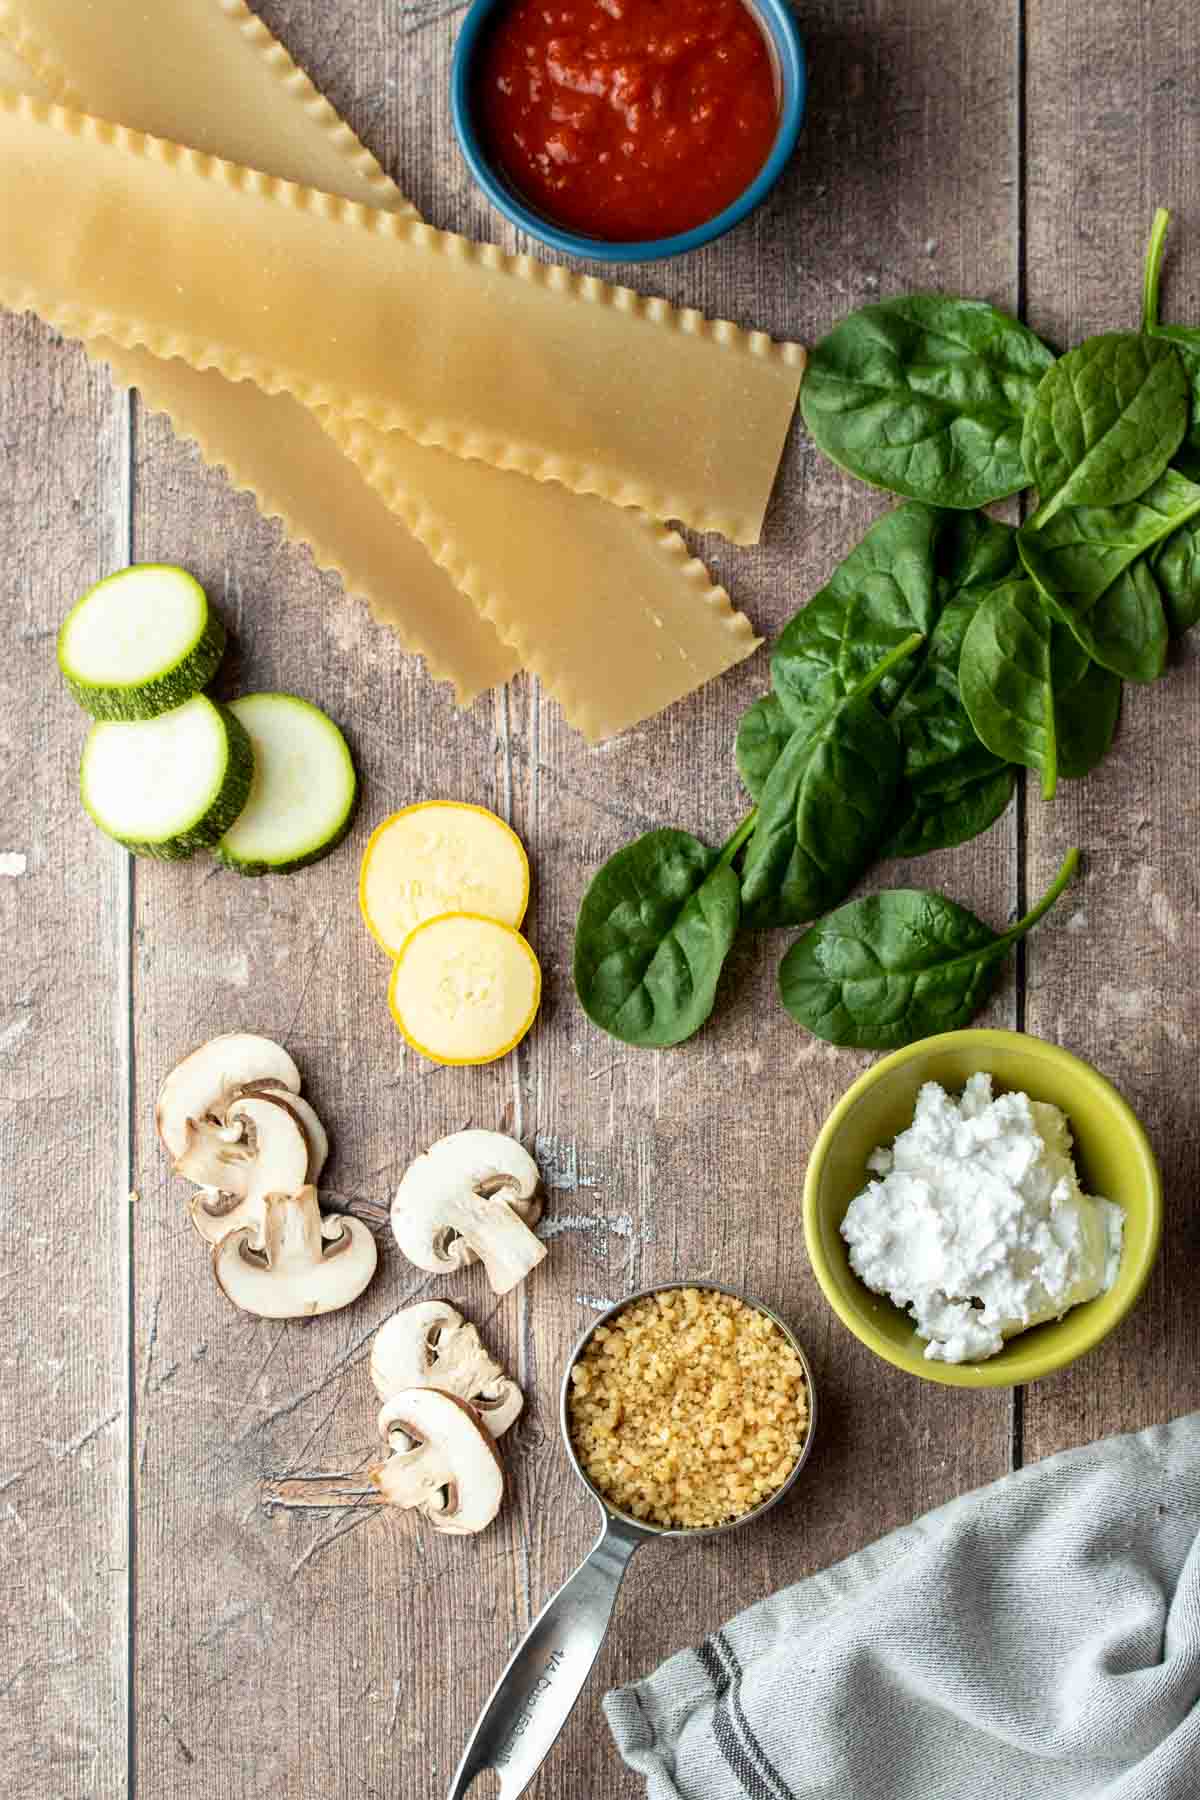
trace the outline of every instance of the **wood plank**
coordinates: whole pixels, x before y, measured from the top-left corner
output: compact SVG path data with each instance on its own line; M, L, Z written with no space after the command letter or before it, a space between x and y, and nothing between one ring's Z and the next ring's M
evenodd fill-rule
M381 1456L366 1365L370 1336L387 1314L431 1287L380 1231L381 1271L362 1302L333 1317L279 1327L234 1313L218 1295L184 1215L186 1188L168 1174L150 1122L155 1084L181 1050L239 1022L279 1037L295 1055L335 1145L324 1195L381 1225L403 1167L435 1138L470 1122L493 1126L515 1119L521 1101L515 1060L479 1071L439 1071L406 1053L386 1014L386 962L360 925L356 902L357 863L371 826L394 808L429 795L460 796L508 810L503 704L485 698L466 715L346 596L151 419L140 434L135 528L138 555L184 561L204 582L238 635L228 691L278 686L313 697L345 726L363 779L363 803L352 838L330 861L291 880L242 881L199 860L181 870L138 869L136 916L142 949L135 971L138 1148L151 1204L138 1250L139 1488L138 1772L145 1792L296 1796L393 1793L397 1782L448 1780L447 1758L469 1730L477 1680L488 1681L525 1618L517 1508L476 1546L436 1537L409 1517L343 1508L324 1513L271 1501L283 1478L309 1469L358 1471ZM386 35L369 8L267 8L267 20L369 136L385 68ZM476 1268L453 1290L498 1353L516 1365L516 1301L498 1307ZM458 1650L451 1665L435 1649L451 1632ZM416 116L392 95L388 110Z
M354 1469L379 1455L365 1358L371 1333L393 1308L428 1285L381 1234L382 1272L361 1303L332 1317L282 1326L236 1314L218 1294L185 1216L187 1186L171 1177L152 1131L156 1083L181 1052L221 1030L245 1026L274 1035L294 1053L336 1147L324 1191L380 1224L402 1168L428 1142L470 1120L495 1125L512 1106L514 1068L439 1073L407 1056L385 1009L387 965L359 922L355 895L358 858L372 823L391 809L434 791L503 805L489 701L463 718L382 630L310 566L151 421L139 438L137 555L183 561L204 583L238 634L229 692L279 687L314 698L345 726L363 778L363 805L352 838L332 859L295 879L243 880L200 858L180 869L137 868L136 1133L146 1204L140 1216L136 1300L139 1413L139 1767L147 1791L166 1796L191 1786L308 1796L336 1790L360 1769L365 1791L384 1778L399 1744L435 1741L443 1709L458 1707L454 1735L466 1727L461 1696L423 1647L436 1625L482 1608L500 1645L514 1633L515 1512L478 1550L422 1536L411 1519L340 1511L326 1516L264 1504L279 1477L313 1467ZM481 1321L489 1307L475 1270L461 1290ZM498 1350L507 1351L503 1315L488 1326ZM500 1570L480 1599L479 1565Z
M598 1304L660 1278L706 1274L755 1291L793 1319L814 1360L824 1409L821 1443L794 1501L751 1531L703 1544L647 1548L634 1563L596 1679L532 1792L556 1800L593 1793L633 1800L643 1786L617 1766L599 1704L602 1689L640 1674L774 1588L831 1562L944 1499L1006 1472L1011 1441L1008 1397L962 1394L913 1381L863 1351L831 1316L810 1273L800 1234L799 1195L807 1153L830 1106L870 1058L836 1051L800 1034L776 1004L773 979L787 937L740 941L730 960L714 1021L691 1043L660 1055L623 1049L584 1021L570 991L573 916L588 876L607 855L643 829L672 822L719 844L747 808L730 755L738 714L768 686L765 652L671 713L601 750L587 752L536 693L514 719L518 825L536 851L538 937L544 953L550 1018L532 1041L532 1112L563 1184L551 1280L527 1297L525 1371L548 1442L520 1495L535 1606L554 1589L590 1544L596 1523L553 1442L552 1398L570 1344ZM1015 8L964 9L909 4L806 7L814 76L810 123L796 161L773 201L738 235L678 264L624 272L622 279L809 343L852 306L889 292L932 286L1016 303L1015 92L996 71L1016 71ZM737 600L766 632L776 630L889 503L835 470L796 433L761 548L746 554L705 543ZM982 840L948 855L875 871L870 884L940 884L984 915L1002 922L1015 902L1015 814ZM992 1022L1016 1022L1011 985L993 1002Z
M1192 1300L1199 1239L1194 1198L1200 1176L1200 1119L1194 1070L1198 1026L1193 972L1200 942L1196 865L1200 782L1200 663L1194 637L1173 651L1167 679L1149 689L1129 687L1115 752L1085 783L1067 783L1051 809L1030 803L1029 889L1040 892L1068 844L1080 844L1088 861L1082 885L1029 945L1028 1028L1072 1048L1111 1078L1143 1119L1161 1161L1167 1220L1162 1253L1142 1304L1119 1332L1073 1369L1031 1390L1026 1401L1026 1453L1031 1458L1117 1430L1142 1428L1200 1405L1200 1323ZM1040 0L1029 10L1029 317L1033 327L1063 346L1096 331L1137 327L1144 246L1156 204L1175 208L1164 292L1164 317L1200 323L1200 210L1194 198L1194 172L1200 151L1195 8L1185 0L1166 0L1149 12L1131 0L1083 9L1066 0Z
M0 924L6 955L0 981L0 1152L5 1250L0 1280L0 1571L6 1596L0 1614L0 1787L5 1792L114 1800L126 1791L126 1454L125 1309L129 1197L125 1086L121 1061L127 1029L125 951L127 858L97 832L79 806L76 769L87 722L55 675L54 638L65 611L86 587L125 559L125 412L79 355L32 320L0 317L0 434L7 476L0 488L0 530L7 550L0 582L0 712L5 765L3 838L0 844Z

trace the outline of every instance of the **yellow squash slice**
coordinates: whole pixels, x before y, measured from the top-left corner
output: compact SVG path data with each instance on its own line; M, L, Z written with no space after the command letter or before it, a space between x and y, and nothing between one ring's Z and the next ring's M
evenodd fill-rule
M466 803L440 800L415 804L388 817L373 832L363 855L359 887L360 907L368 929L388 955L398 956L411 931L426 921L445 913L470 912L516 929L524 917L529 895L529 866L524 847L509 826L486 808Z
M511 1051L528 1032L540 1002L541 971L528 942L512 927L474 913L447 913L423 922L408 936L394 964L389 987L389 1003L394 1021L409 1045L439 1064L459 1065L491 1063Z

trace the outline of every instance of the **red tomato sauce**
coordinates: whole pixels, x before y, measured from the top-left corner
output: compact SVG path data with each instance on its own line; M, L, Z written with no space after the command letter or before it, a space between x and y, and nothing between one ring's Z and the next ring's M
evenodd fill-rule
M639 241L681 233L712 218L737 198L766 162L777 130L779 109L772 63L763 33L741 0L514 0L501 10L482 48L475 100L489 157L526 202L552 222L597 239Z

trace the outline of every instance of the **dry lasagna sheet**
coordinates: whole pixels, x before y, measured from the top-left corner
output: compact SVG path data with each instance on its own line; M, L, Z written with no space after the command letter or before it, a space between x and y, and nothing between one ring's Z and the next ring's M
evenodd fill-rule
M150 409L167 414L179 435L195 443L208 463L223 470L234 487L251 492L264 516L278 518L290 539L308 547L319 567L336 571L349 591L364 598L376 620L394 630L405 650L422 655L430 676L450 683L460 706L515 674L520 660L334 447L315 419L288 395L267 396L249 383L231 384L222 377L94 337L85 347L122 385L137 387ZM41 92L83 101L113 114L139 105L139 120L185 117L190 135L209 143L224 123L245 154L341 187L347 195L412 213L409 204L256 18L236 3L162 4L146 18L134 0L111 0L104 9L81 8L71 0L38 0L20 12L0 0L0 77L0 90ZM71 82L59 57L71 52Z
M546 682L575 726L593 743L637 723L750 654L761 640L676 533L642 514L617 509L599 498L576 495L555 483L535 484L518 474L480 466L335 414L325 414L326 429L433 556L446 563L455 581L516 647L524 666ZM440 519L455 519L453 543L442 541ZM523 596L519 616L505 598L515 593ZM508 529L514 508L520 508L521 530Z
M392 434L332 429L369 471L378 496L354 477L293 401L108 343L97 348L201 449L331 565L415 646L453 678L461 699L511 671L514 645L589 737L601 737L649 715L751 652L758 640L675 536L635 515L532 484L473 461L439 473L452 459ZM358 141L240 0L169 0L147 13L136 0L110 0L100 21L68 0L0 0L0 26L18 39L59 96L208 147L226 144L270 170L340 187L345 194L412 212ZM497 624L506 646L463 613L463 587ZM639 654L610 661L597 648L622 639ZM400 520L410 522L431 554L416 558ZM492 550L480 521L502 521L502 546ZM272 466L272 437L289 451L282 472ZM454 575L453 605L433 559ZM143 77L148 65L161 71L150 93ZM792 347L781 354L798 371L802 353ZM390 558L403 579L387 583ZM454 494L454 516L438 509Z
M94 117L20 96L0 103L1 297L57 323L207 368L454 452L749 543L756 542L798 393L799 366L787 346L523 256L516 257L401 216L297 185Z

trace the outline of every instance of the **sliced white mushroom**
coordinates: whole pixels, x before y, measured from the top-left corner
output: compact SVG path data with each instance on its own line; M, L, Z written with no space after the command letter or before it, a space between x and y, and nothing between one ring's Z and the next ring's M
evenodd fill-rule
M277 1101L287 1107L298 1120L307 1139L309 1150L307 1180L310 1185L317 1185L328 1156L329 1146L328 1137L321 1120L312 1106L302 1095L272 1089L268 1090Z
M525 1402L521 1390L488 1354L475 1327L446 1302L430 1300L397 1312L381 1326L372 1343L369 1374L378 1394L386 1403L379 1415L379 1434L391 1443L394 1421L391 1416L391 1397L403 1390L418 1387L434 1387L471 1403L492 1437L499 1438L521 1413Z
M174 1159L186 1152L188 1125L208 1120L223 1124L228 1106L245 1093L274 1085L297 1095L302 1084L295 1063L283 1048L264 1036L239 1032L220 1035L183 1058L168 1074L160 1087L156 1107L156 1121L160 1136Z
M401 1250L417 1267L443 1274L482 1260L493 1291L502 1295L516 1286L546 1256L546 1249L519 1214L517 1207L528 1209L536 1197L539 1177L536 1163L518 1142L502 1134L472 1129L441 1139L408 1168L398 1187L391 1209L392 1229Z
M365 1289L377 1265L377 1248L372 1234L360 1221L344 1215L321 1217L316 1188L304 1185L297 1194L270 1194L262 1202L261 1232L254 1226L232 1230L213 1249L213 1271L225 1296L243 1310L267 1318L302 1318L333 1311L350 1303Z
M503 1497L504 1473L493 1442L465 1401L434 1388L416 1388L392 1397L396 1429L408 1446L395 1450L384 1465L371 1471L370 1479L389 1503L421 1512L439 1532L464 1535L480 1532L496 1517Z
M185 1152L176 1160L175 1169L202 1188L188 1208L192 1222L206 1242L216 1243L227 1234L244 1226L258 1231L262 1218L262 1204L267 1195L296 1195L308 1182L311 1149L306 1132L291 1107L281 1096L263 1092L234 1101L227 1109L224 1127L205 1119L188 1125ZM230 1133L236 1129L239 1135L231 1141Z

